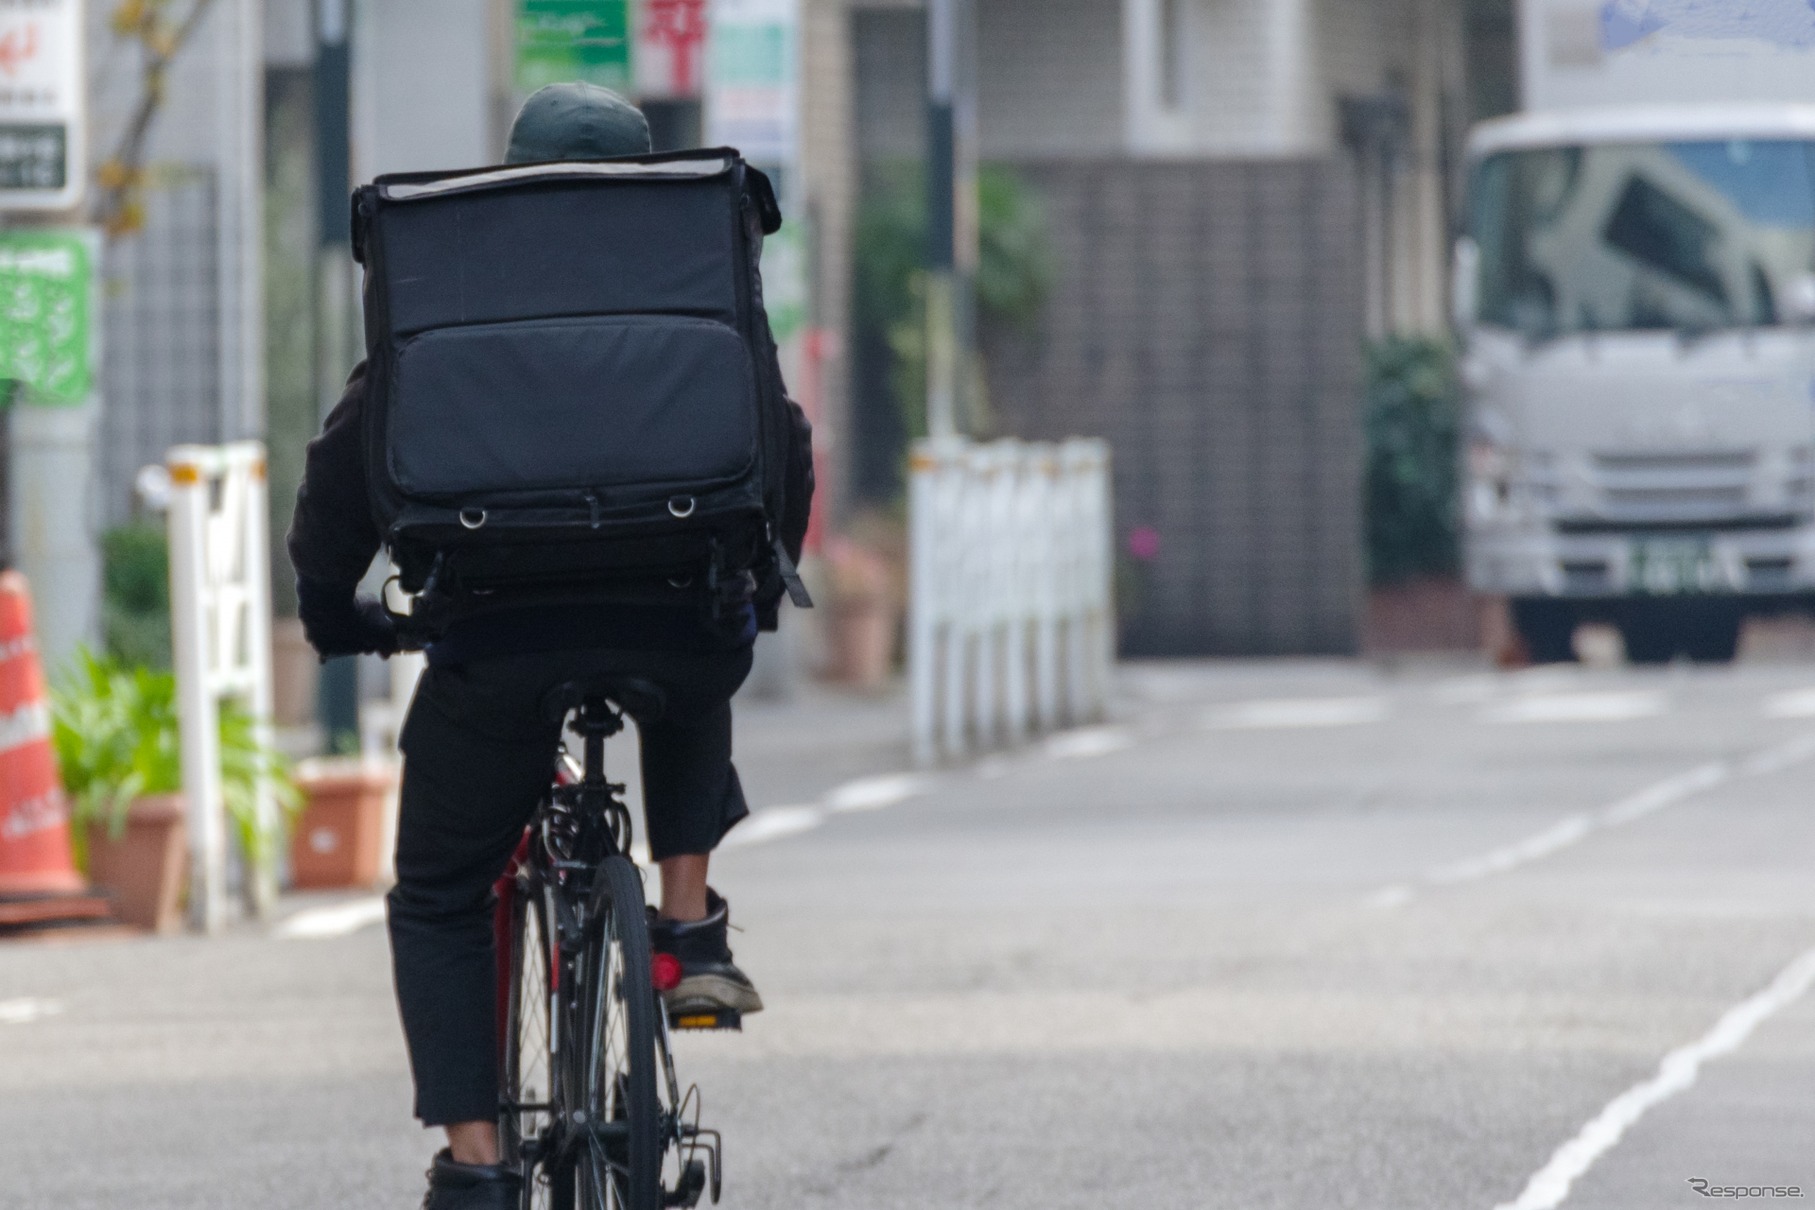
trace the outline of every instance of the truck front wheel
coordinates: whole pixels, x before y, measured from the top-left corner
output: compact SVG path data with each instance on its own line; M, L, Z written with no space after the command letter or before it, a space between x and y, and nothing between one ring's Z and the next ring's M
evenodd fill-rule
M1535 664L1572 662L1577 659L1572 640L1578 620L1576 609L1567 603L1555 600L1526 598L1511 601L1512 621L1530 661Z
M1683 619L1682 650L1689 659L1698 663L1728 663L1736 657L1743 619L1742 611L1733 603L1721 601L1692 602Z
M1736 602L1717 599L1680 598L1645 601L1630 609L1619 625L1630 664L1665 664L1680 654L1697 663L1730 663L1736 656L1744 612Z
M1635 615L1622 619L1619 625L1627 662L1638 665L1665 664L1675 658L1679 645L1679 627L1676 620L1665 611L1647 608L1635 611Z

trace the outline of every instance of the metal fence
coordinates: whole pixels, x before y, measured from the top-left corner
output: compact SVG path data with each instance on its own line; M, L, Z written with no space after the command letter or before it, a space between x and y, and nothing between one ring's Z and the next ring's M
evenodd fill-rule
M162 463L170 446L189 443L213 444L234 435L223 431L221 408L220 307L217 193L213 172L191 168L147 192L145 228L110 245L106 267L103 400L99 439L103 523L116 524L133 515L135 475L143 466Z

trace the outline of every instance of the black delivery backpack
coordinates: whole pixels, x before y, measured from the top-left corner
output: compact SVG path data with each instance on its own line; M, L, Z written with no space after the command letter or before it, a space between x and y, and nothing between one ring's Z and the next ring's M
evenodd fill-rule
M731 149L381 177L353 195L353 255L366 269L367 459L373 509L404 589L446 616L530 598L740 603L759 577L779 575L800 604L799 581L778 537L790 427L759 282L760 245L782 222L770 182Z

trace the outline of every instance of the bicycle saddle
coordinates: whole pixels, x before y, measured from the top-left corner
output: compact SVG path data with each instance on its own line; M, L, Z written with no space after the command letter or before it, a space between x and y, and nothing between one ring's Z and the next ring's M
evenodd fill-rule
M589 699L606 699L640 722L647 723L662 718L666 708L666 696L661 687L643 678L631 676L601 675L581 678L556 685L543 697L543 714L549 720L558 722Z

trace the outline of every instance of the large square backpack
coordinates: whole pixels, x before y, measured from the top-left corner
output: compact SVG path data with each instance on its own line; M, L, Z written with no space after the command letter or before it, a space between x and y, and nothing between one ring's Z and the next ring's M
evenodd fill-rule
M374 515L405 589L446 613L533 598L735 602L766 571L798 584L778 537L790 427L759 281L761 244L782 222L769 181L732 150L382 176L353 195L353 254L364 267L367 370L366 452Z

